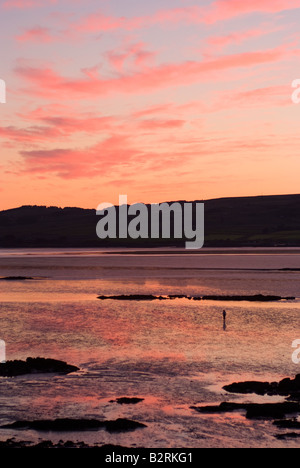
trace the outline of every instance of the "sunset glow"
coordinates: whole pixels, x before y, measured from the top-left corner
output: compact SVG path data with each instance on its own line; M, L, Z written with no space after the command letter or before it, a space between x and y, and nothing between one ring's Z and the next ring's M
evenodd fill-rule
M33 204L95 208L102 202L118 203L120 194L127 194L129 203L139 202L150 203L175 200L198 200L221 197L299 193L299 132L300 106L292 102L292 82L300 77L300 49L299 36L300 0L262 0L249 2L232 0L154 0L150 3L133 0L2 0L0 4L1 30L1 51L0 78L6 82L6 104L0 104L1 175L0 180L1 209Z

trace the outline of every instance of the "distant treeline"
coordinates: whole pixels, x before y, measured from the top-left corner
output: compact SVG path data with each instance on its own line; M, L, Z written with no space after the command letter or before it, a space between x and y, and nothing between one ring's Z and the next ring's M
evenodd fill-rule
M194 207L197 202L205 204L205 247L292 246L300 246L300 195L230 198L193 201ZM68 207L64 208L40 206L25 206L0 212L0 247L38 247L144 247L184 247L185 239L121 239L112 239L100 240L96 234L96 226L99 218L96 214L96 210Z

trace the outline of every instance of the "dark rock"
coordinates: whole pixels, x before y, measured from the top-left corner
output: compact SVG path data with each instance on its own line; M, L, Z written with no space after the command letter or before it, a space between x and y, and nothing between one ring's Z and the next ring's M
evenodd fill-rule
M21 281L30 280L34 280L34 278L30 277L17 276L15 277L4 277L0 278L0 281Z
M143 451L143 449L134 449L120 446L112 445L105 445L101 446L95 445L89 445L83 442L62 441L62 440L57 443L47 440L42 441L35 444L33 442L23 441L17 441L14 439L8 439L5 441L0 441L0 448L44 448L86 448L90 449L91 448L100 450L106 454L107 453L114 451L120 454L132 454L133 450L137 453Z
M118 296L99 296L98 299L103 300L110 300L129 301L146 301L161 300L165 300L168 298L167 297L148 295L122 295Z
M190 301L191 297L190 296L184 295L168 295L168 298L172 300L175 299L189 299Z
M198 407L192 406L191 409L193 409L200 413L208 414L223 413L236 411L245 410L245 404L234 403L228 402L223 402L219 405L208 406L204 406Z
M223 389L230 393L251 394L265 395L270 391L271 387L269 383L267 382L250 381L246 382L234 383L224 386Z
M292 420L286 420L274 421L274 423L273 424L280 428L289 429L300 429L300 421L299 421L295 419L290 419Z
M102 450L105 454L109 451L116 451L119 453L132 453L132 449L118 445L104 445L100 446L96 445L89 445L84 442L73 442L69 440L65 442L61 439L58 443L54 443L50 440L44 440L35 444L33 442L23 441L17 441L14 439L8 439L5 441L0 441L0 448L43 448L90 448Z
M126 432L135 430L135 429L147 427L146 425L135 421L124 419L118 419L114 421L103 421L92 419L74 419L65 418L61 419L49 420L17 421L13 423L1 426L2 429L27 429L25 430L31 429L39 431L71 432L84 431L91 431L103 429L107 430L109 432Z
M276 418L281 419L285 418L286 414L292 414L300 411L300 406L295 407L293 406L291 407L284 403L274 404L256 404L250 405L245 409L247 410L246 415L246 419L272 419Z
M122 405L125 404L127 405L132 404L139 404L137 403L141 402L145 400L142 398L134 398L122 397L120 398L115 399L117 400L112 400L109 402L113 403L115 402Z
M29 421L25 420L17 421L13 423L1 426L1 428L6 429L31 429L39 431L58 431L64 432L75 431L82 431L98 429L105 427L105 422L96 420L71 419L65 418L66 419L44 420L37 420Z
M296 376L294 380L292 380L288 378L283 380L279 382L278 387L278 393L282 395L289 395L293 393L297 393L300 392L300 374Z
M0 449L3 448L29 448L29 446L32 446L31 442L23 441L15 441L15 439L13 437L12 439L8 439L5 441L0 441Z
M300 392L291 392L291 394L285 399L288 401L296 401L300 402Z
M67 373L75 372L79 370L76 366L70 365L65 362L57 360L52 359L38 358L32 358L28 357L25 362L20 360L8 361L5 363L0 363L0 376L5 377L11 377L29 374L48 373L69 374Z
M143 424L138 422L125 419L118 419L115 421L106 421L105 426L106 430L109 432L123 432L134 431L135 429L148 427L147 426Z
M288 414L296 414L300 412L300 404L293 402L271 403L255 404L257 403L238 403L224 402L217 406L190 407L200 413L212 414L217 413L223 413L244 410L246 411L246 419L280 419L284 418Z
M278 434L276 434L275 437L279 440L284 440L290 438L295 439L300 438L300 433L296 433L292 432L294 433Z
M201 300L225 301L235 301L266 302L275 302L283 300L295 300L295 298L290 298L272 295L266 295L266 296L259 294L261 295L243 296L214 296L216 295L208 296L203 296Z
M198 301L205 301L209 300L214 301L239 301L262 302L271 302L285 300L295 300L295 297L268 296L261 295L243 296L223 296L211 295L201 296L173 295L164 296L146 295L120 295L118 296L99 296L98 299L103 300L135 301L146 301L163 300L186 299Z
M297 400L296 395L300 393L300 374L296 375L295 379L286 378L279 382L280 383L274 382L271 383L267 382L258 382L254 381L234 383L229 385L224 386L223 389L231 393L249 394L254 393L260 395L276 395L283 396L294 395L293 399Z

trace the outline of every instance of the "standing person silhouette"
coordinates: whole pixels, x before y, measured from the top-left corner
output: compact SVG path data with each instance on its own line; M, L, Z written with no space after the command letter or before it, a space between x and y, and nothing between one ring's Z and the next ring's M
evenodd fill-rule
M227 314L226 310L223 310L223 330L226 330L226 320Z

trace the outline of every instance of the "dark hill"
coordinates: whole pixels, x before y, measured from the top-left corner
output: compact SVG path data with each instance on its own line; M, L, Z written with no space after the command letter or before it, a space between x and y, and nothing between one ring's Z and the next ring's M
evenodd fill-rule
M275 196L214 199L205 201L205 246L272 246L276 245L285 246L300 246L300 195ZM96 214L95 210L91 210L76 208L63 208L39 206L24 206L19 208L0 212L0 247L110 247L117 246L140 247L177 246L183 246L186 240L140 240L101 240L96 237L96 225L100 218Z

